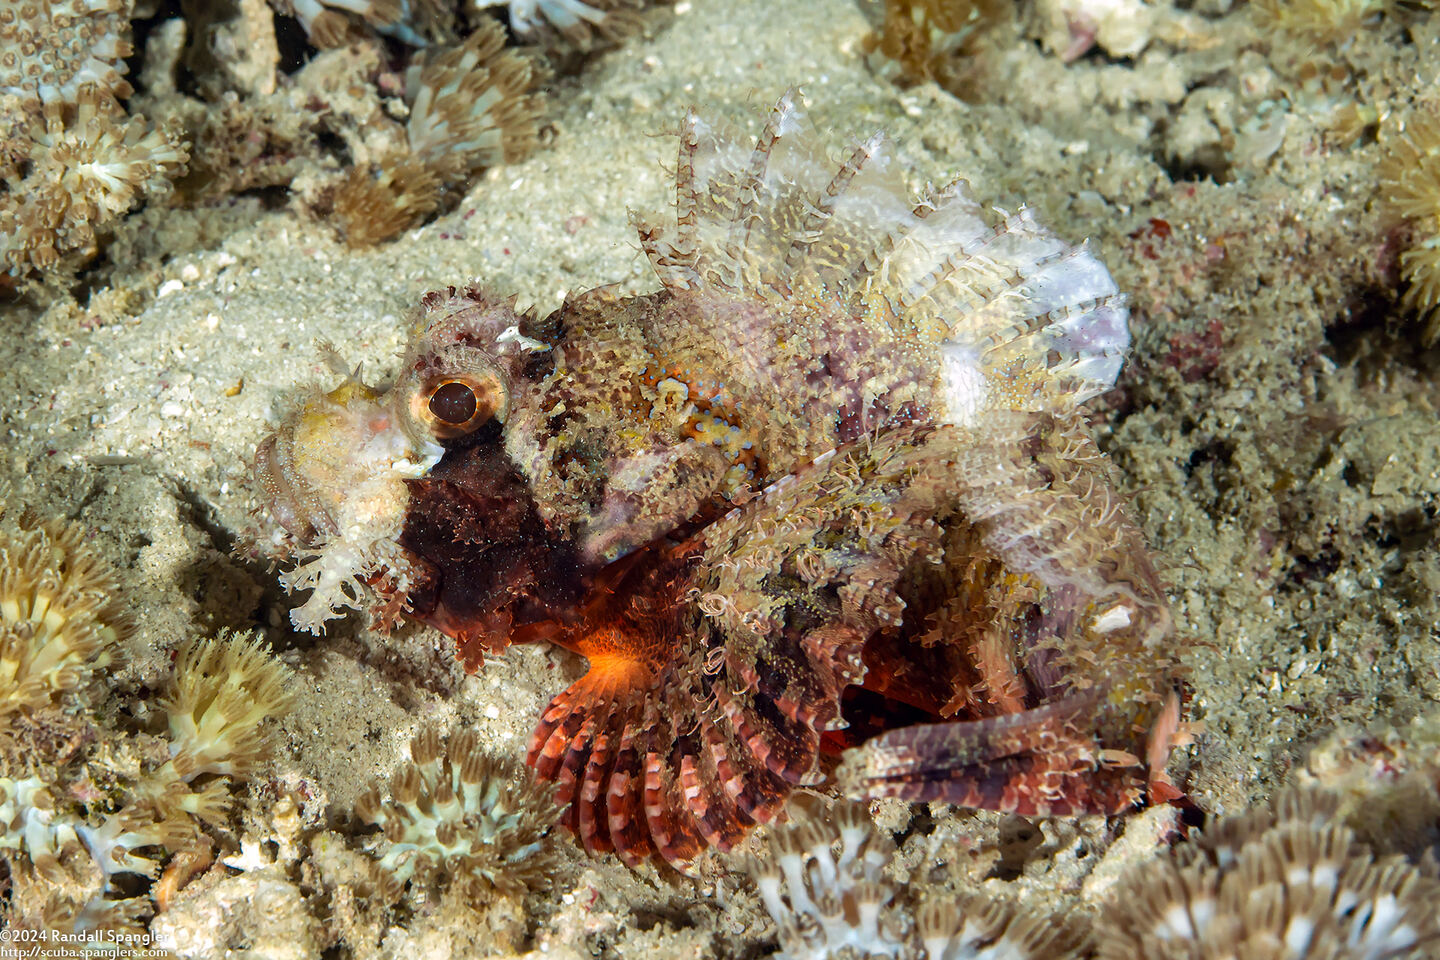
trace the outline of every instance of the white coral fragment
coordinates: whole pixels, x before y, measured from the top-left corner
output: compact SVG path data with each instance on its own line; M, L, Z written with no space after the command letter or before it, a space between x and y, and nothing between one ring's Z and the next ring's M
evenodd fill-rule
M1110 57L1123 58L1138 56L1151 41L1157 26L1157 10L1142 0L1041 0L1037 5L1036 18L1045 30L1043 41L1046 48L1068 62L1082 55L1093 45L1097 45Z

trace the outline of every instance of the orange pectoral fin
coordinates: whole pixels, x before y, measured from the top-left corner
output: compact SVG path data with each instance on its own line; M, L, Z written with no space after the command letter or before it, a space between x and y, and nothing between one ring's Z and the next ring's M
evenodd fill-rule
M586 674L550 702L531 736L527 759L539 778L558 782L556 804L566 808L565 819L589 852L601 852L616 848L616 841L628 842L631 847L616 850L626 861L637 862L652 852L644 832L632 838L624 829L618 833L609 827L619 811L609 809L612 804L628 804L630 790L614 795L611 789L614 777L635 774L626 765L617 770L617 760L628 763L619 748L635 740L654 681L652 670L643 662L611 653L593 656ZM629 816L644 819L637 800Z

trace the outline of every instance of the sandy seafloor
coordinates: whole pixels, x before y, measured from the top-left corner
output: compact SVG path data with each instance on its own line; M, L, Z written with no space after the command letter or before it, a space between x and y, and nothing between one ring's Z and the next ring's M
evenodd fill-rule
M899 140L916 185L967 176L977 196L1009 210L1027 202L1064 237L1094 243L1134 306L1135 351L1116 391L1096 402L1096 428L1164 568L1191 666L1189 712L1205 729L1171 771L1201 809L1224 814L1271 795L1327 737L1379 731L1440 712L1440 560L1436 548L1436 494L1440 494L1439 353L1423 346L1421 322L1398 303L1400 232L1376 204L1374 128L1345 143L1333 133L1351 103L1378 107L1383 135L1435 81L1440 17L1386 15L1337 52L1254 32L1243 8L1203 2L1133 57L1091 55L1068 65L1027 39L991 51L978 102L966 103L929 84L901 89L869 70L860 50L870 24L853 0L691 0L552 89L552 130L529 160L481 176L456 211L375 250L350 251L327 225L246 197L206 210L151 207L120 230L105 288L77 301L10 304L0 354L4 471L10 499L82 522L119 573L139 627L117 689L132 702L158 685L176 643L226 627L263 627L305 684L268 773L246 787L246 814L229 842L299 839L196 879L160 919L187 956L315 956L338 927L356 956L475 956L516 946L559 956L735 956L767 953L767 920L735 859L717 856L696 878L584 855L567 839L555 883L509 909L523 919L423 908L391 930L331 899L323 927L300 896L319 861L351 842L332 830L360 793L390 773L419 723L468 724L498 751L520 755L542 705L580 672L579 660L556 650L519 648L466 677L437 633L411 628L385 638L352 617L321 638L292 633L271 571L230 556L256 505L247 463L300 385L333 382L313 344L327 338L372 381L393 372L409 312L423 292L471 280L550 310L566 292L617 281L629 293L656 286L626 216L667 204L675 122L689 105L754 132L785 87L800 86L837 157L877 127ZM1001 817L878 804L879 823L902 832L916 815L929 820L905 852L916 883L943 869L962 883L1038 905L1080 910L1097 901L1122 865L1155 851L1129 822L1050 821L1017 879L999 879ZM1349 78L1308 89L1295 79L1303 61L1350 64ZM220 906L269 885L276 900L219 924ZM299 834L269 816L282 795L300 802Z

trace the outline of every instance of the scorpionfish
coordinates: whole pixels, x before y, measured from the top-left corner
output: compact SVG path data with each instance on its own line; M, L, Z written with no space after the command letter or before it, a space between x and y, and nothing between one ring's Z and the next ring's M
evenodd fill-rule
M828 782L848 796L934 800L1036 816L1121 811L1157 790L1178 720L1179 660L1169 607L1141 534L1127 516L1079 407L1114 383L1129 344L1125 303L1108 271L1086 246L1069 246L1024 211L983 210L962 180L911 199L891 143L880 133L860 143L836 169L790 94L779 100L753 147L689 114L681 125L673 224L634 220L661 289L630 298L604 286L571 297L543 318L478 288L424 296L396 381L383 391L347 376L335 390L311 393L258 450L255 473L273 525L262 543L289 564L283 584L310 597L291 613L296 627L318 632L348 607L370 606L382 626L410 617L449 634L469 670L513 643L548 641L585 656L589 672L549 702L530 741L528 763L556 788L564 819L589 851L613 851L632 865L655 854L683 869L708 848L730 849L753 826L778 816L795 787Z

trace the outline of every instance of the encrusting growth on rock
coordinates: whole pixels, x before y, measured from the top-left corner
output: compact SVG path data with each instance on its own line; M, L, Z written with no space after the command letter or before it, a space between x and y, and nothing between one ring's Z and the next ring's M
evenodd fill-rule
M125 59L135 52L129 36L129 19L134 9L132 0L3 0L0 4L0 93L15 98L17 108L32 115L51 105L75 102L82 87L90 84L118 99L129 96L133 90L125 78Z
M382 851L376 862L378 878L388 900L397 899L408 883L452 888L476 906L496 894L516 894L545 881L556 862L550 834L556 813L549 786L537 783L521 765L483 750L472 730L443 737L431 727L415 735L410 747L411 760L392 776L386 793L374 787L356 802L356 815L362 821L382 828Z

